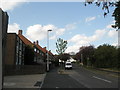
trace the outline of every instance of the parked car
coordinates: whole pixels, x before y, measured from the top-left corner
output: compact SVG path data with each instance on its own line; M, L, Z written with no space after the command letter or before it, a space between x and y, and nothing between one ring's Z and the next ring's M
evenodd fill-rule
M72 69L72 63L70 62L66 62L65 65L65 69Z

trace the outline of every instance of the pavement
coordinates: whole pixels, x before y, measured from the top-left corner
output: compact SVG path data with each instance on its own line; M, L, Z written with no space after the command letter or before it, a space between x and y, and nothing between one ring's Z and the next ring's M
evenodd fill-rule
M23 75L9 76L5 76L4 79L4 84L3 88L41 88L42 85L45 77L46 76L46 72L45 74L39 74L27 75Z

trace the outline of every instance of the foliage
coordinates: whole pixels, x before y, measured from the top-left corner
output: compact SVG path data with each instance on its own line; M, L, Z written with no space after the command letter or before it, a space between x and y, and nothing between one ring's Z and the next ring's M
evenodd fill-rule
M110 12L109 9L111 7L115 7L115 9L112 16L115 18L115 25L112 25L113 29L114 28L120 29L120 1L116 2L112 2L112 0L110 3L110 0L109 1L105 0L107 1L102 0L104 1L97 0L97 2L94 2L94 0L86 0L85 5L86 7L87 4L91 4L95 3L96 6L100 7L102 4L102 9L104 12L104 17Z
M98 67L110 68L111 67L117 67L118 63L117 62L118 58L117 60L117 49L113 46L105 44L100 46L96 49L95 54L95 60L96 58L95 66Z
M83 63L85 66L89 66L101 68L118 68L119 70L120 66L120 60L118 59L120 56L120 48L115 47L107 44L103 44L103 45L98 46L98 48L94 48L93 46L86 46L80 47L80 49L78 53L75 55L79 57L79 58L81 62L81 53L82 55Z
M90 45L91 46L87 46L81 47L79 53L82 54L83 64L86 65L92 65L94 62L94 49L95 51L94 46Z
M34 50L31 46L27 45L25 48L25 53L24 57L25 55L24 60L24 64L27 65L32 65L34 62Z
M120 58L119 60L120 56L120 46L117 50L117 67L116 65L117 69L119 69L120 71Z
M60 58L61 60L66 61L69 59L70 59L70 54L66 53L62 54L61 53Z
M120 29L120 1L116 3L116 7L114 11L112 16L115 17L115 25L112 26L115 28L116 28Z
M67 41L64 40L60 38L58 40L57 38L56 47L57 48L56 51L59 55L64 53L67 48Z

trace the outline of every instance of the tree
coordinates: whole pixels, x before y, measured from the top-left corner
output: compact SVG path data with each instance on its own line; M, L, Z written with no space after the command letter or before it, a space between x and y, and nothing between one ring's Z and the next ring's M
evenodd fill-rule
M112 26L112 27L120 29L120 1L116 3L116 7L114 11L112 16L115 18L115 25Z
M82 54L83 64L86 65L92 66L94 63L94 53L95 49L94 46L90 45L91 46L84 46L80 48L80 54Z
M95 61L94 57L94 53L95 49L94 46L90 45L91 46L84 46L80 47L80 49L78 53L76 53L76 57L79 61L80 59L80 63L81 62L85 65L93 66L93 65ZM82 54L82 58L81 56ZM82 60L81 61L81 59L82 59Z
M56 52L60 55L64 53L67 48L67 41L64 40L60 38L58 40L57 38L56 46L57 50L56 48Z
M97 0L97 2L94 2L94 0L86 0L85 5L86 7L87 4L91 4L95 3L96 6L100 7L102 4L102 10L104 10L104 17L110 12L109 9L111 7L116 7L114 11L112 16L115 18L115 25L112 25L113 29L114 28L120 29L120 1L116 2L112 2L112 0L110 3L110 0L102 0L104 1Z
M66 53L65 53L63 54L62 54L60 58L61 60L66 61L69 59L70 59L70 54Z
M105 44L104 45L100 45L95 51L95 58L96 60L94 65L96 66L94 67L105 68L112 68L117 67L118 60L117 57L117 49L113 46Z
M119 60L120 54L120 46L117 50L117 67L120 71L120 58Z

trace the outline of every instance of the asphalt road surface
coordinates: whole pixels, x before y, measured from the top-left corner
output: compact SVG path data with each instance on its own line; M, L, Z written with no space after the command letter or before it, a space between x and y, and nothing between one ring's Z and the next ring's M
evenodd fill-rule
M86 87L79 83L68 75L69 74L59 74L58 72L58 68L55 69L51 71L47 74L43 84L42 87L43 88L86 88Z
M63 74L59 74L58 71L59 68L56 68L47 73L46 78L44 80L44 84L43 82L42 88L89 88L91 90L95 90L97 88L109 88L109 89L111 88L113 90L118 90L118 78L116 77L111 76L102 74L99 74L86 69L82 67L78 66L75 64L74 66L73 64L73 69L71 70L64 70L64 73Z

